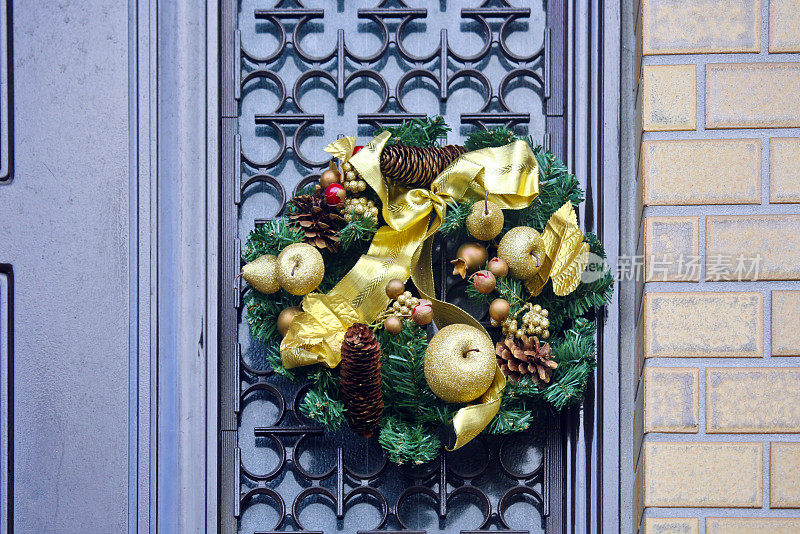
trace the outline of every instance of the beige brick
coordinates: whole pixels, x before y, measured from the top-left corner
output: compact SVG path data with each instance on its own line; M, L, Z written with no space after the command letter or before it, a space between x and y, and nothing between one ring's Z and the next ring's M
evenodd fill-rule
M699 217L694 216L682 217L645 217L644 255L645 261L645 281L699 281L700 270L699 253Z
M797 233L800 228L800 215L749 215L745 216L709 216L706 220L706 280L800 280L800 238Z
M645 294L644 329L645 357L763 357L763 294L753 292L649 292Z
M645 518L644 523L643 534L697 534L699 531L699 520L696 518Z
M797 534L800 530L800 518L706 518L706 534Z
M642 127L645 131L696 130L696 65L660 65L658 66L643 66L642 71Z
M706 66L705 116L707 128L790 127L800 126L800 108L797 104L800 93L800 63L762 63L760 64L710 64Z
M755 367L753 368L710 368L706 370L706 432L711 433L800 433L800 368L773 368Z
M770 447L770 508L800 508L800 443L773 442Z
M762 180L761 175L761 141L757 139L729 139L725 140L713 140L647 141L643 143L644 201L646 205L754 204L761 203Z
M771 296L771 355L776 356L800 356L800 291L772 291Z
M769 172L770 182L770 203L800 203L800 138L772 138L770 142Z
M676 368L648 367L644 372L645 388L644 425L644 432L666 432L693 433L698 431L699 425L699 370L695 368Z
M769 0L769 52L800 52L800 0Z
M761 1L755 0L643 0L643 50L646 54L746 52L759 52L760 45Z
M644 453L644 498L646 507L760 507L762 502L762 443L726 443L708 442L702 443L646 442Z

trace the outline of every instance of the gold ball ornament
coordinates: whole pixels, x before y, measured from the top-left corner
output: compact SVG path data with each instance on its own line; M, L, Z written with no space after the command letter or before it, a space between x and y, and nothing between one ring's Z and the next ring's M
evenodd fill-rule
M288 330L290 325L294 319L298 314L302 313L302 309L298 307L294 306L282 310L278 316L277 321L277 328L281 335L281 336L285 336Z
M278 256L278 276L281 286L288 292L294 295L305 295L317 288L323 279L325 270L323 258L317 248L307 243L295 243L287 246Z
M463 403L471 401L481 396L492 384L496 369L495 347L490 338L483 332L472 326L461 324L453 324L442 329L433 336L425 353L424 364L425 377L430 388L438 397L447 402Z
M329 168L322 172L319 179L319 184L324 191L329 185L335 183L339 183L341 178L340 174L338 170L333 162L329 163Z
M453 275L458 274L465 278L483 266L488 261L488 252L485 246L478 243L465 243L457 249L456 259L450 262L454 266Z
M397 299L404 294L405 290L405 285L403 281L399 279L391 279L387 284L385 289L387 296L391 299Z
M402 329L402 319L396 316L392 316L387 317L384 321L384 329L389 333L395 335L400 333Z
M273 294L281 288L278 277L278 261L276 256L272 255L263 255L248 263L242 267L242 276L253 288L262 293L269 294Z
M510 312L510 306L509 302L501 298L499 298L492 301L489 307L489 313L491 318L495 321L500 323L504 322L509 316Z
M470 234L478 240L487 241L494 239L502 230L504 223L504 216L500 207L496 204L487 200L483 200L475 203L466 219L466 227Z
M504 235L499 244L497 253L499 258L503 259L507 263L510 274L515 278L525 280L532 278L539 271L544 255L544 243L540 233L531 227L520 226L511 229Z

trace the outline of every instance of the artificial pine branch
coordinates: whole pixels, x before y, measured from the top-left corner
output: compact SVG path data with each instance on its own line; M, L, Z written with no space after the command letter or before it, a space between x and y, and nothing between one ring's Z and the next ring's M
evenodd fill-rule
M277 318L281 311L288 307L300 305L302 297L292 295L282 289L272 295L266 295L254 290L248 290L244 297L244 303L247 309L247 320L251 336L264 343L280 343L281 336L277 329Z
M386 417L382 422L379 443L386 452L389 460L397 464L420 465L433 460L439 455L441 448L441 442L436 436L432 434L422 425L411 425L393 417Z
M298 370L303 368L288 369L284 367L280 355L279 345L272 345L268 348L269 352L267 358L269 363L275 374L281 376L290 381L296 381L298 378Z
M391 335L381 328L377 333L384 356L382 364L382 379L385 404L387 414L411 421L426 422L440 421L443 402L434 395L427 384L424 372L424 356L428 344L426 330L405 319L400 334Z
M474 201L467 201L465 202L448 202L445 215L439 230L444 236L451 236L456 234L464 228L466 219L471 211Z
M533 420L533 416L530 407L520 400L516 400L505 392L498 412L486 429L486 432L490 434L506 434L526 430L529 428Z
M355 244L361 241L365 241L370 242L377 230L377 222L374 218L366 216L364 213L359 214L351 210L350 213L350 220L339 232L343 252L347 251Z
M243 254L243 259L247 262L252 261L265 254L277 255L284 248L290 244L301 242L303 236L303 232L290 223L286 217L281 217L277 219L270 220L256 226L250 233L247 240Z
M452 130L444 121L443 117L438 116L421 119L412 119L408 121L403 121L399 126L387 127L377 130L374 135L387 131L391 132L392 136L387 143L388 146L395 145L401 145L421 147L426 147L441 146L440 140L445 139L448 132Z
M339 400L331 398L327 391L315 388L308 391L304 397L299 407L300 410L303 415L319 423L330 431L335 431L341 428L342 424L345 420L344 414L345 410L343 403Z
M468 151L476 150L489 147L496 147L503 146L519 138L512 130L504 126L500 126L486 130L477 130L471 133L465 142L465 146Z

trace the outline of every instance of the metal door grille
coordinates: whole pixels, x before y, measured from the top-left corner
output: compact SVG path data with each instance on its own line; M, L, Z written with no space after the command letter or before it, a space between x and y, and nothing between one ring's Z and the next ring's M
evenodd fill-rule
M353 439L348 429L331 436L300 416L297 408L306 388L272 374L260 348L249 339L240 292L228 288L240 267L241 244L256 223L279 214L291 192L315 179L326 163L321 147L339 134L369 136L376 126L440 113L454 129L448 141L458 143L475 127L509 126L544 143L559 156L563 153L564 23L562 2L536 0L518 8L505 1L465 2L381 2L376 6L354 6L355 2L280 2L276 5L263 0L227 0L222 8L222 249L220 329L221 532L483 532L558 532L564 520L564 444L560 419L549 420L546 428L505 438L478 438L461 450L445 454L431 465L401 470L388 463L374 440ZM444 260L454 253L453 243L436 243L441 261L437 276L440 291L457 302L464 288L447 281Z

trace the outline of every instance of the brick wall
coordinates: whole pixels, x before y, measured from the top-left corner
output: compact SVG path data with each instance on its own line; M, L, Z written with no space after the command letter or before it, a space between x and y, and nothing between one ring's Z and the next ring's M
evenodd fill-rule
M638 250L644 261L637 289L636 338L638 370L634 424L635 446L635 524L645 534L698 533L800 533L800 54L800 0L643 0L635 6L638 84L637 88Z

